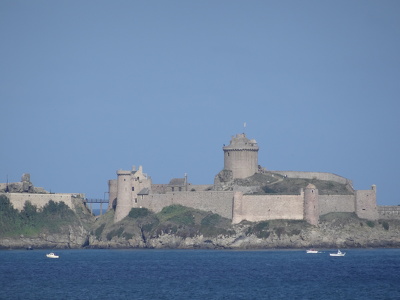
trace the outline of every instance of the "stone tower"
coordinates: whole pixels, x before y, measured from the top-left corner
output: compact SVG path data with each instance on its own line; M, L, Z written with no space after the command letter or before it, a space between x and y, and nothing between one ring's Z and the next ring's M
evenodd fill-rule
M380 217L379 216L376 204L376 185L372 185L371 189L369 190L357 190L356 192L355 207L355 211L358 217L371 220L376 220Z
M151 190L151 186L152 182L150 177L143 173L142 165L137 171L133 166L132 171L118 170L117 173L117 180L109 180L109 208L115 209L114 222L118 222L127 216L132 208L136 208L139 207L138 202L138 194L143 195L147 195Z
M229 145L223 147L224 155L224 170L228 170L232 171L233 179L238 178L245 178L253 175L258 172L258 152L259 148L255 139L249 140L244 133L232 137Z
M319 204L318 189L311 183L307 185L307 186L304 190L304 219L309 223L313 225L318 225L319 219Z
M131 175L131 171L117 170L117 203L114 218L114 222L118 222L124 218L128 215L132 206L132 190Z

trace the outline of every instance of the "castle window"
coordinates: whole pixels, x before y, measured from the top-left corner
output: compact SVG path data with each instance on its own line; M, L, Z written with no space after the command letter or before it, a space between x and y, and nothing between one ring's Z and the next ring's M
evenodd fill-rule
M135 203L139 202L138 201L136 197L135 199Z
M132 187L132 191L134 191L134 187Z
M179 187L179 191L182 191L182 189L183 188Z
M171 188L172 192L174 191L174 187Z

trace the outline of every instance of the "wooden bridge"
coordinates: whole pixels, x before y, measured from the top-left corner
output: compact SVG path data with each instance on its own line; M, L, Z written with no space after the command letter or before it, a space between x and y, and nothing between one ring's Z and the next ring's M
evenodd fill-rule
M104 203L108 204L109 201L106 199L90 199L87 198L83 200L86 207L87 206L90 210L93 215L92 204L95 203L99 203L100 205L100 215L102 215L103 211L102 204L103 206L103 202Z

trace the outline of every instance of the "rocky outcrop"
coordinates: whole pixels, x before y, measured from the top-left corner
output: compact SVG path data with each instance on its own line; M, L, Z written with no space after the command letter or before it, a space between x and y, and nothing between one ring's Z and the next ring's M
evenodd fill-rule
M255 223L243 222L229 228L229 234L221 234L214 236L199 234L190 235L165 231L156 235L148 236L139 233L132 236L115 236L107 240L91 236L88 247L97 248L166 248L189 249L278 249L325 248L358 248L381 247L400 247L400 220L369 221L357 218L354 214L343 214L333 214L324 217L318 226L313 226L303 221L296 221L278 220Z
M92 220L92 228L82 222L68 225L56 234L48 232L35 237L0 238L0 248L14 249L31 247L35 249L42 248L117 248L186 249L276 249L333 248L369 248L400 247L400 220L385 220L371 221L358 218L354 213L334 213L322 216L318 225L313 226L304 221L275 220L253 223L244 221L233 226L230 221L215 214L186 209L178 219L177 215L166 221L158 215L151 214L144 217L133 218L129 216L120 222L114 224L112 212ZM183 217L193 217L194 222L189 224Z
M0 192L5 193L30 193L37 194L35 193L44 194L50 193L44 189L40 187L35 187L31 181L30 180L30 174L26 173L24 173L21 178L21 182L5 183L0 183Z
M63 203L59 204L53 203L52 210L47 209L47 213L43 213L43 209L38 212L34 206L30 207L31 211L25 212L19 212L13 209L7 208L7 202L3 200L3 208L6 212L6 215L0 215L0 217L4 217L3 222L9 214L13 216L8 218L8 222L16 226L3 230L0 225L0 249L17 249L30 248L34 249L45 248L80 248L88 246L91 228L95 219L80 199L73 199L72 203L74 207L73 211ZM24 234L19 234L19 232L24 232ZM25 223L29 222L30 226Z
M18 237L8 238L0 238L0 248L7 249L16 249L31 248L35 249L60 248L67 248L76 249L80 248L85 247L89 244L89 232L81 226L72 226L68 226L66 230L61 233L43 233L38 236L34 237L26 237L22 235Z

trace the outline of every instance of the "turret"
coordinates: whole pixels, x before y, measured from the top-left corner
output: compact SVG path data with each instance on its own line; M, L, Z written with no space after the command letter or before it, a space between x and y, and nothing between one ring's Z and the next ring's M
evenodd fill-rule
M117 191L117 180L113 179L115 180L109 180L108 183L109 193L108 191L109 197L109 199L108 210L117 208L116 207Z
M117 179L117 203L114 218L114 222L118 222L124 218L128 215L132 207L132 194L131 171L118 170L117 173L118 178Z
M360 218L372 220L376 220L380 217L379 216L376 203L376 185L372 185L370 190L357 190L356 193L355 211L358 217Z
M245 133L241 134L238 134L232 138L229 145L223 147L224 155L224 170L228 170L232 171L233 179L238 178L245 178L253 175L258 172L258 152L259 148L256 141L247 139Z
M318 225L319 219L319 207L318 190L314 185L310 183L304 190L304 219L309 223L313 225Z

